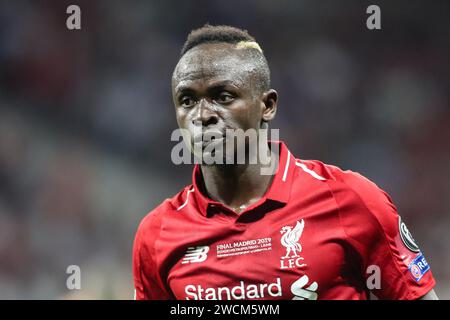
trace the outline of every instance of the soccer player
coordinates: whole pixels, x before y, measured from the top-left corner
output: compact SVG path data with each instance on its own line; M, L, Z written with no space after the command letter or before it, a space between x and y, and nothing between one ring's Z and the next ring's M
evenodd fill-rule
M153 210L142 220L136 235L133 252L133 270L136 299L185 299L189 300L280 299L308 300L323 299L369 299L371 293L380 299L438 299L433 289L435 282L429 265L398 213L390 197L375 184L359 174L314 160L303 160L295 157L283 142L266 140L268 124L276 115L278 95L270 86L270 71L265 57L256 40L245 31L234 27L207 25L190 33L172 76L172 91L178 125L189 133L185 140L193 152L200 150L200 155L216 156L215 150L232 143L226 134L229 130L255 131L262 142L257 150L262 157L255 163L250 163L247 148L243 162L198 164L194 167L191 184ZM263 168L276 163L276 169L270 174L263 174ZM236 159L236 154L223 157L229 160ZM238 143L232 150L236 153Z

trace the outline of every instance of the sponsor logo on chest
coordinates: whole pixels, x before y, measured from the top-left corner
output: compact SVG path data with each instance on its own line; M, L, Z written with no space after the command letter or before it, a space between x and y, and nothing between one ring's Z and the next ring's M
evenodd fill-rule
M271 283L263 282L250 284L241 280L236 286L223 286L211 287L199 285L195 285L189 284L184 287L185 300L220 300L267 299L272 299L283 296L283 292L282 279L278 276L275 281ZM307 275L303 275L297 280L290 284L290 294L292 294L292 300L318 300L318 283L314 281L311 281Z

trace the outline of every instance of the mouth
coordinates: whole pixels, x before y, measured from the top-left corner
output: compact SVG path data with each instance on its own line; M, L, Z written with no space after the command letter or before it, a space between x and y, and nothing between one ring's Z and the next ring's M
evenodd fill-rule
M216 149L222 149L222 146L224 139L223 137L220 138L213 139L209 141L202 141L196 142L194 143L194 147L195 149L205 151L206 148L209 147L209 150L215 153Z
M194 145L193 143L194 150L201 150L201 152L205 152L207 147L212 154L213 155L215 154L217 150L222 150L223 148L223 144L225 140L225 135L220 132L209 132L209 131L202 134L197 135L199 136L194 136Z
M193 143L196 145L201 145L199 146L205 147L210 144L212 143L216 143L223 142L225 136L223 132L216 130L210 130L193 136Z

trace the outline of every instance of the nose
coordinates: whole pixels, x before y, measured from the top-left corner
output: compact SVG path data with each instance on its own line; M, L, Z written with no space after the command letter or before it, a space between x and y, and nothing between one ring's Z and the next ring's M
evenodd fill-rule
M200 99L202 100L198 103L198 107L192 121L194 125L200 125L203 127L208 127L208 126L217 124L219 119L217 113L213 110L213 106L205 99Z

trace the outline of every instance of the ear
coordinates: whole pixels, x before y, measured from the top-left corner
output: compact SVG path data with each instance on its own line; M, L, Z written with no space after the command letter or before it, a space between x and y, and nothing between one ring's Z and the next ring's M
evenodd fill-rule
M262 113L262 121L267 122L269 122L275 117L277 109L278 94L277 93L274 89L271 89L263 93L262 100L262 104L263 108Z

